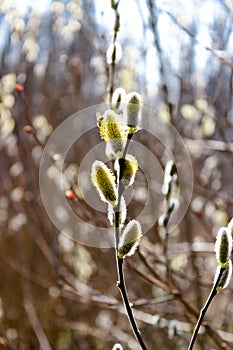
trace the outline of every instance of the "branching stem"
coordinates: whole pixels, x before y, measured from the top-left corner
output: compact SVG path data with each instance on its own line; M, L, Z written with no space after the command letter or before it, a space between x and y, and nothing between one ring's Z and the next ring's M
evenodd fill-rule
M25 92L19 92L18 94L22 104L24 113L24 116L27 122L31 129L31 133L35 141L39 146L44 147L44 145L38 138L35 129L34 129L31 117L29 110L29 109L26 97L24 93Z
M123 170L125 161L125 157L127 153L128 147L133 134L129 134L127 140L123 155L121 159L119 159L119 163L118 186L118 204L114 210L115 220L115 243L116 261L118 277L117 285L121 293L122 298L127 314L130 323L136 339L140 345L142 350L148 350L142 339L141 334L138 328L133 314L132 307L129 301L126 287L124 279L124 274L123 267L124 259L118 258L118 247L120 235L120 210L121 198L123 194L122 178L123 174Z
M213 286L205 304L203 308L201 309L199 317L195 327L193 333L189 346L188 350L192 350L196 340L198 333L199 330L204 317L214 297L216 296L217 292L217 287L220 280L224 271L224 268L221 268L217 279L216 280Z

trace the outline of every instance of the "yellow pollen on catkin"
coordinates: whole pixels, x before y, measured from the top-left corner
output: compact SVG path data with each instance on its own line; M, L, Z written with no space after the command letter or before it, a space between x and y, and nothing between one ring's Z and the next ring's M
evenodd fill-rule
M117 191L115 181L115 177L112 172L103 162L99 161L95 161L92 166L91 180L93 185L94 185L99 193L101 199L105 202L109 202L114 208L117 204Z
M227 264L231 254L232 248L232 238L230 233L227 229L226 227L223 227L219 229L216 240L215 247L216 258L220 266L224 267Z
M122 180L123 187L125 188L133 184L137 170L138 170L138 162L136 158L132 155L128 154L125 159L124 164Z
M122 259L126 256L130 256L134 254L141 238L142 236L142 232L140 223L136 220L131 220L126 226L121 237L119 243L118 252L118 256L121 260Z
M106 142L110 144L113 151L116 157L120 158L123 154L126 140L127 140L127 135L128 129L121 116L111 110L107 110L104 115L100 125L99 128L101 138Z

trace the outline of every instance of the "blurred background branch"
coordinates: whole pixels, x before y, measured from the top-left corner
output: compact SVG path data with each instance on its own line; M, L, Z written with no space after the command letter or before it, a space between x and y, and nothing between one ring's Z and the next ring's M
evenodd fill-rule
M110 2L89 0L22 2L2 0L0 6L0 147L1 172L0 177L0 348L27 350L37 348L62 350L71 349L111 349L116 342L121 342L124 349L137 349L115 285L116 277L113 249L97 249L73 242L55 227L48 217L41 200L39 189L39 166L44 146L55 128L72 114L86 107L108 101L115 87L121 86L128 91L137 90L144 96L145 106L153 108L160 123L171 123L182 137L190 152L195 180L191 203L186 216L170 236L167 252L172 284L166 281L166 266L163 254L163 239L156 223L143 239L138 253L130 260L125 271L130 299L134 304L135 317L143 330L146 343L165 349L186 349L201 305L206 298L211 287L215 269L213 246L218 228L226 224L233 215L232 161L233 141L232 69L233 25L232 1L209 0L205 1L120 1L115 9ZM78 216L95 227L107 227L108 223L102 212L96 211L86 203L77 180L82 160L89 150L100 142L98 132L93 132L91 136L73 147L65 159L64 174L65 190L71 190L74 195L67 199ZM217 297L208 313L197 342L197 349L222 348L233 349L233 330L231 297L233 286L231 282L229 288ZM141 132L137 139L155 154L163 170L167 160L166 151L160 142ZM137 183L136 177L135 190L128 214L133 219L145 204L146 183ZM51 160L49 176L57 181L59 165L59 154Z

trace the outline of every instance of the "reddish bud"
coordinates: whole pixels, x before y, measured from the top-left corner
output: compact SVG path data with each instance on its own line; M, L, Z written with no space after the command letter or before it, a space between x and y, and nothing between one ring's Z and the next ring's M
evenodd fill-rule
M27 134L32 134L33 130L31 126L29 125L25 125L23 128L24 132L29 133Z
M24 89L22 85L18 84L16 84L15 87L15 91L20 92L22 92Z
M71 200L76 199L76 195L74 191L72 190L67 190L66 192L65 190L65 195L67 198Z

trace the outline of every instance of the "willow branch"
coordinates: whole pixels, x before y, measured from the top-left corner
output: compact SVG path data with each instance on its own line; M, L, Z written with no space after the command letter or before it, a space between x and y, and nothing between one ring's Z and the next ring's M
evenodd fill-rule
M193 333L189 346L188 350L192 350L194 345L201 325L204 317L214 297L216 296L217 292L217 287L224 271L226 269L222 268L221 269L219 275L214 284L211 291L203 308L201 309L199 317L195 327Z
M142 350L148 350L141 336L141 334L137 326L135 319L130 302L129 303L128 295L125 283L124 276L123 266L124 260L118 257L118 248L120 233L120 210L121 198L123 194L122 178L125 161L125 158L130 141L132 137L132 134L129 134L127 140L123 155L121 159L119 159L119 164L120 170L119 168L118 185L118 204L114 210L115 218L115 242L116 262L117 266L118 280L117 285L121 293L122 298L124 303L125 309L135 337L140 345Z

